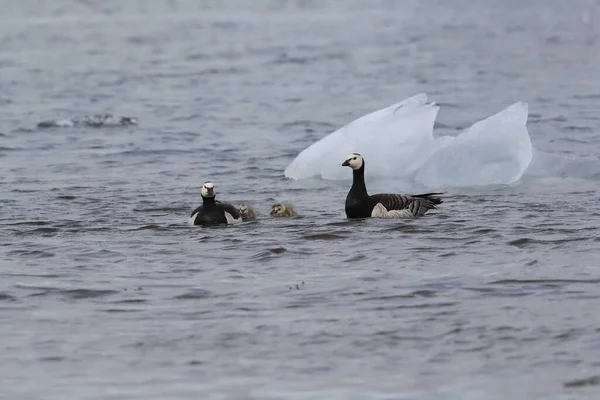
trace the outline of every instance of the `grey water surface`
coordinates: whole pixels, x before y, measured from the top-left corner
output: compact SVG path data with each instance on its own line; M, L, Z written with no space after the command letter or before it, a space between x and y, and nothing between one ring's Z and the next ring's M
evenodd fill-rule
M528 176L510 187L423 188L414 183L375 179L368 183L372 193L444 190L446 199L439 212L414 221L382 220L346 221L342 208L350 181L286 180L282 171L304 147L358 117L423 91L441 105L436 130L458 131L518 100L529 102L529 132L535 149L573 159L598 156L600 143L600 5L590 0L325 1L59 0L50 2L4 0L0 20L0 399L597 399L600 395L600 274L598 222L599 163L587 160L580 170ZM232 227L205 229L186 225L189 214L199 203L202 182L213 180L220 200L255 205L260 219ZM38 129L37 122L100 113L139 118L138 126ZM289 219L269 219L269 205L278 201L294 202L301 216Z

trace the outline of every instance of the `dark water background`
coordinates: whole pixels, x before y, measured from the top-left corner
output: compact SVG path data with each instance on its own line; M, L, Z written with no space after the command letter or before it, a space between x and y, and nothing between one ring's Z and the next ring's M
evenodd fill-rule
M423 91L442 106L438 118L439 128L461 129L520 99L529 103L529 130L535 149L576 158L597 155L600 141L600 66L599 5L592 1L440 1L193 1L3 1L0 18L0 399L596 399L600 394L600 290L598 176L584 168L576 173L526 178L512 186L449 189L440 213L415 221L345 221L342 206L349 182L285 180L283 170L301 149L355 118ZM223 201L253 203L263 218L237 227L205 229L186 226L189 213L199 202L200 185L212 178ZM36 130L38 120L101 112L138 117L139 127ZM282 220L266 218L270 203L284 200L295 203L302 217ZM405 192L423 189L403 183L372 181L369 189Z

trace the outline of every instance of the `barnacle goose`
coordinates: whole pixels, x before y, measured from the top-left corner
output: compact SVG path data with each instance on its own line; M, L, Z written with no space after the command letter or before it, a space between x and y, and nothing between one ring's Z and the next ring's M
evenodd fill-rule
M390 194L379 194L369 195L366 188L364 176L365 168L365 163L363 157L357 153L351 153L342 164L342 166L349 166L353 171L353 184L346 198L345 205L345 211L348 218L365 218L369 217L380 218L410 218L424 215L427 212L432 209L436 209L438 204L442 204L443 200L436 196L443 193L430 193L414 195Z
M203 204L195 209L192 213L189 219L189 225L206 225L229 224L233 224L242 221L242 218L238 210L233 205L215 201L216 193L213 182L208 181L202 186L201 193Z

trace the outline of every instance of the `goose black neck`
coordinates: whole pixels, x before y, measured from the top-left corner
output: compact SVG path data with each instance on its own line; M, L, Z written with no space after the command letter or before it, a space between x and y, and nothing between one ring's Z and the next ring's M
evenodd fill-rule
M215 204L215 197L206 197L202 196L203 202L203 204Z
M363 161L363 165L358 169L353 171L353 182L351 190L356 194L367 195L366 184L365 185L364 172L365 166Z

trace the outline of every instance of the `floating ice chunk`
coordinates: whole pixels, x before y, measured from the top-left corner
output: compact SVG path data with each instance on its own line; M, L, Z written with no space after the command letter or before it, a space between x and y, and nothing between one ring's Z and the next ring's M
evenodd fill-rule
M299 179L317 176L327 179L351 179L351 174L341 165L341 161L351 152L359 152L364 156L366 163L366 175L414 179L427 186L436 187L500 184L509 184L519 179L531 161L532 155L532 145L526 128L527 114L527 103L517 103L490 117L476 123L456 137L433 138L433 127L439 108L436 104L427 104L426 94L420 94L401 102L366 115L339 129L303 150L286 168L285 177Z
M446 143L433 153L416 174L416 180L424 185L432 187L489 185L494 184L510 184L520 179L524 172L528 167L532 158L532 145L526 127L528 112L528 107L526 103L518 102L496 114L476 123L455 138L446 138Z

